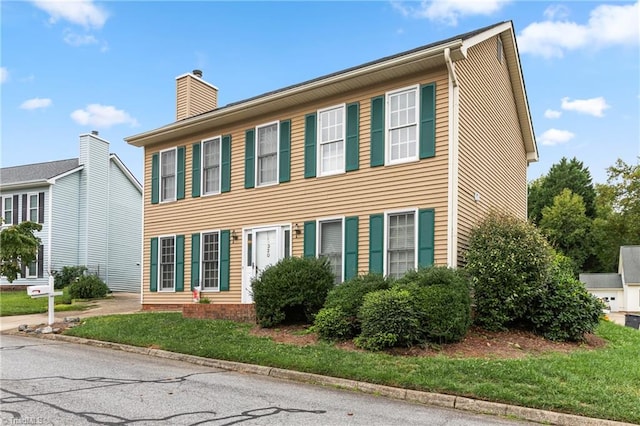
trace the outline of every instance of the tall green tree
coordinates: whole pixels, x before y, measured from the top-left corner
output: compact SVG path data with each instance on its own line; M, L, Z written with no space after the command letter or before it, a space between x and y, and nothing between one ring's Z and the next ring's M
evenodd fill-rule
M617 272L619 251L619 247L623 245L633 245L640 244L640 164L633 165L627 164L619 158L615 164L607 169L607 183L596 186L597 196L596 200L597 216L592 225L592 237L595 255L599 262L603 272Z
M560 162L553 165L550 169L547 175L541 177L531 182L529 186L528 197L528 217L534 224L538 224L542 218L542 211L545 207L552 206L554 201L554 197L560 194L565 188L582 197L585 207L585 213L587 217L594 218L596 213L595 204L595 199L596 195L590 172L581 161L578 161L575 157L570 160L563 157Z
M591 221L586 215L585 205L581 196L573 193L566 187L560 194L554 197L553 204L543 208L539 227L554 248L573 260L575 273L585 270L585 264L591 253L590 235Z
M26 221L3 229L0 233L0 275L4 275L10 283L13 282L21 271L23 265L27 265L36 260L40 239L33 233L42 229L40 224L28 221Z

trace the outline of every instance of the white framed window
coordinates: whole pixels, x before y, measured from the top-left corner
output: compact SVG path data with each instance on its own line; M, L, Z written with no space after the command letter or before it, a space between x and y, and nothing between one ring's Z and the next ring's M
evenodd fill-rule
M37 223L38 221L38 194L28 194L28 219L29 221Z
M3 210L4 225L11 225L13 220L13 215L14 207L18 207L17 206L13 206L13 198L14 197L10 196L9 197L5 197L3 203L4 203Z
M221 137L216 137L202 142L202 181L203 195L207 195L220 193L221 171Z
M319 175L329 175L344 172L345 168L345 107L344 104L318 111L318 133L317 137L318 155L317 154Z
M26 277L29 278L37 278L37 259L31 262L30 262L26 269Z
M386 102L387 145L386 160L387 164L392 164L418 160L419 122L419 86L405 88L386 93Z
M407 271L416 269L417 263L417 210L408 210L410 211L388 212L385 216L385 250L386 256L385 269L386 267L385 275L398 278L404 275Z
M344 218L335 218L333 219L324 219L318 220L318 240L318 250L318 257L325 257L328 259L335 277L335 283L338 284L343 281L343 253L344 255L343 243L344 239L343 228Z
M256 147L256 186L262 186L269 185L278 183L278 168L279 136L279 122L275 122L256 127L257 140Z
M158 291L175 291L175 281L176 273L175 268L176 264L175 245L175 236L166 236L164 237L159 237L159 259L158 264L159 272L158 274L160 278Z
M219 283L220 279L219 254L220 254L219 231L201 232L201 272L202 276L201 281L201 287L203 291L219 291L220 289Z
M177 151L176 147L171 149L160 152L160 202L175 201L176 199L176 192L177 184L176 176L177 166Z

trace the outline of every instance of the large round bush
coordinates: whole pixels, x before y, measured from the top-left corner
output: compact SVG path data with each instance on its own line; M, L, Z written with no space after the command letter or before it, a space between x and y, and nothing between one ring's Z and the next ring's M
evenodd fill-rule
M531 303L544 292L549 275L553 254L551 247L536 228L525 221L504 213L492 212L472 230L466 255L466 270L471 279L475 305L475 322L488 330L500 330L518 322L527 322L527 316Z
M108 286L98 277L94 275L82 275L68 287L68 292L71 298L76 299L88 299L101 298L105 297L109 290Z
M328 292L334 285L334 276L328 261L324 258L307 258L291 257L284 259L263 271L261 275L252 282L252 289L258 323L264 327L271 327L286 321L291 322L305 321L312 324L315 315L322 308Z

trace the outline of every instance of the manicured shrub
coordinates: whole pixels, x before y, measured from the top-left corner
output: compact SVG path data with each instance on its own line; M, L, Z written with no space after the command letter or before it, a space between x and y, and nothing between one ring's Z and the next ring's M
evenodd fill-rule
M421 328L421 315L417 310L410 291L400 288L392 288L369 293L364 296L364 301L360 309L359 314L362 329L361 333L354 341L357 346L370 350L378 350L395 346L410 346L415 343L424 341L424 332Z
M311 324L317 312L323 307L328 291L334 287L334 276L326 258L307 258L291 257L284 259L263 271L261 275L252 282L252 289L258 323L264 327L271 327L284 322L294 322L305 321Z
M535 227L525 221L504 213L492 212L476 227L472 230L466 255L466 270L471 279L475 306L475 322L488 330L501 330L518 323L527 323L527 317L532 301L540 296L545 291L553 255L553 251L545 239Z
M70 296L74 299L88 299L101 298L105 297L109 290L107 285L98 277L94 275L83 275L70 285L68 291Z
M333 335L320 336L329 339L338 339L354 337L360 332L360 321L358 318L358 312L363 302L364 296L371 292L381 290L388 289L392 280L381 275L382 274L369 273L352 278L335 287L328 293L324 307L327 308L337 308L343 315L343 320L349 324L349 329L347 334L343 336Z
M64 266L61 271L57 271L54 275L54 289L61 289L67 286L76 281L79 277L83 276L87 269L85 266Z
M342 309L333 307L329 308L325 307L320 310L315 317L314 324L314 329L322 339L331 341L334 340L344 340L353 337L352 330L352 324L347 318L347 316Z
M444 266L430 266L432 267L421 268L417 270L410 270L401 278L397 279L398 284L414 283L422 287L426 287L436 285L442 285L446 286L455 285L459 285L468 286L468 280L463 269L455 269Z

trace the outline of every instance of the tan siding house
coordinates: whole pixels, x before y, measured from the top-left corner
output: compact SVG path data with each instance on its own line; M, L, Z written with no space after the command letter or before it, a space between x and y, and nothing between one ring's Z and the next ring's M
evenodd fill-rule
M526 171L528 163L538 159L511 22L506 22L222 107L216 107L217 88L203 81L200 71L177 77L177 122L126 139L128 143L145 149L143 304L146 308L172 308L193 302L191 290L197 288L215 304L251 304L250 282L260 271L287 256L328 256L338 282L368 270L398 277L410 269L436 264L456 266L472 225L490 208L502 208L526 218Z

